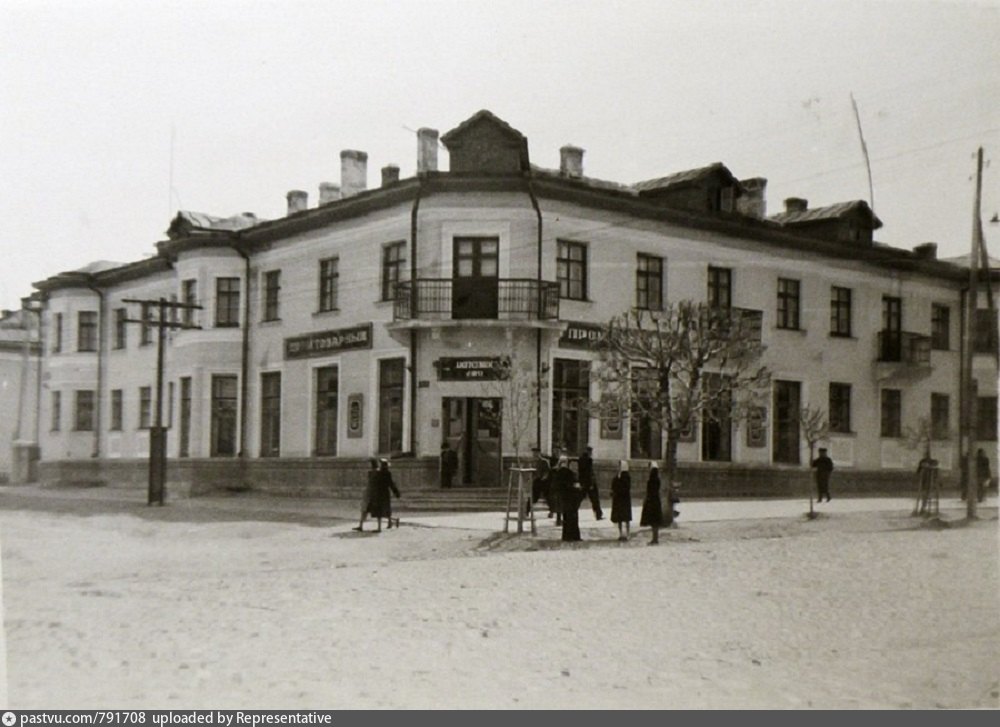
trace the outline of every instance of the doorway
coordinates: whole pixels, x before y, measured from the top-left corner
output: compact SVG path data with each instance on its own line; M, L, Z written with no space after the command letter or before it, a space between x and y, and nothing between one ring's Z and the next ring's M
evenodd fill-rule
M464 237L455 237L453 252L452 315L453 319L496 319L498 315L498 292L499 288L498 269L498 238Z
M502 400L498 398L464 397L443 397L442 406L443 438L458 455L459 462L457 484L461 486L480 487L498 487L501 482L501 458Z
M776 463L800 464L800 438L799 415L801 404L800 382L777 380L775 384L774 395L774 425L773 458Z

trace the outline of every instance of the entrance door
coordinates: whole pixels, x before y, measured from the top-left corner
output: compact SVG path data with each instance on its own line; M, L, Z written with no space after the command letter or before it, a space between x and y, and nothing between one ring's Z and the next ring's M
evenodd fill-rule
M775 381L774 406L773 458L775 462L795 464L800 464L800 448L799 415L801 403L799 382L785 381Z
M498 238L456 237L454 241L453 262L452 317L456 319L496 319L498 315Z
M444 438L459 455L458 484L477 487L499 487L501 475L501 398L445 397L443 401L442 421Z

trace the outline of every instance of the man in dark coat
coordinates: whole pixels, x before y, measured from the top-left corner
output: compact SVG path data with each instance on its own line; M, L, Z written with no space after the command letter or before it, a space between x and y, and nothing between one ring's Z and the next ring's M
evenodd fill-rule
M379 459L379 469L374 479L374 488L373 497L369 507L369 514L377 519L377 532L381 532L381 521L384 516L388 521L388 528L392 528L393 519L392 517L391 496L402 497L394 482L390 472L388 459Z
M453 479L458 467L458 457L456 452L450 448L449 443L446 441L441 444L440 465L441 488L451 488L453 483Z
M578 459L578 476L580 485L583 491L589 499L596 520L603 520L603 513L600 502L598 487L594 475L592 454L593 450L591 446L587 446L584 452Z
M834 468L832 460L828 457L826 448L820 448L818 457L811 463L811 467L816 470L815 476L818 493L817 501L822 503L824 496L827 502L831 500L829 489L830 476Z
M541 454L541 450L537 447L532 447L534 470L532 481L532 503L537 503L540 499L544 499L549 508L549 517L553 517L550 492L550 482L551 468L549 460Z
M568 458L560 457L557 468L553 474L553 490L557 492L562 514L562 541L577 541L581 540L578 515L579 506L584 496L582 489L576 482L574 474L570 468Z

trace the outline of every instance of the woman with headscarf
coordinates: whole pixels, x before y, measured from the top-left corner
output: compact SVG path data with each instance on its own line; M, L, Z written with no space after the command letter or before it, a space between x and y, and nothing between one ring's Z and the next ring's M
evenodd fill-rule
M562 541L581 541L578 517L578 509L583 496L582 488L576 483L574 474L570 468L568 458L560 455L553 477L553 490L557 494L561 509L562 519Z
M631 481L627 461L622 459L619 463L619 468L611 483L611 492L612 502L610 520L617 525L619 532L619 541L627 541L630 533L630 524L632 517L631 490Z
M353 529L359 532L363 532L363 525L369 513L371 503L374 497L375 487L375 483L379 468L379 461L375 458L370 458L370 468L367 474L367 481L363 493L361 504L361 513L359 525Z
M392 528L392 518L391 497L394 493L397 498L401 497L400 493L395 484L390 473L388 460L383 458L379 462L379 469L375 476L373 496L369 506L369 514L377 519L378 524L377 531L381 532L381 519L385 517L388 521L388 528Z
M659 543L658 537L659 529L663 523L663 514L660 496L660 480L657 462L650 462L650 470L647 482L646 493L641 512L640 526L650 526L652 530L652 537L649 543L651 545Z

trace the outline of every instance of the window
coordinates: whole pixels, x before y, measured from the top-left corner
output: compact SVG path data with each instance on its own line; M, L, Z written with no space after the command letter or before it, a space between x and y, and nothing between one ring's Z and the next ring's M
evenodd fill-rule
M151 410L152 406L151 387L149 386L139 387L139 415L138 420L139 422L138 429L149 429L151 426Z
M141 306L141 334L140 345L149 345L152 341L152 305L144 302Z
M395 296L395 284L401 281L406 261L406 245L404 240L383 246L381 290L381 300L392 300Z
M791 279L778 278L777 307L777 327L781 329L798 330L800 326L800 281Z
M127 344L127 308L116 308L114 313L115 323L114 343L113 347L118 350L125 349Z
M338 305L339 259L334 257L320 261L319 300L319 311L323 312L336 310Z
M54 320L53 342L52 353L58 353L62 351L63 327L63 313L56 313Z
M843 287L831 286L830 336L850 337L852 332L852 289Z
M182 281L182 303L189 306L197 305L197 282L194 278ZM185 326L191 326L195 325L195 308L183 308L182 321Z
M97 313L92 311L80 311L78 314L78 322L77 331L78 335L77 348L78 352L93 352L97 351Z
M976 439L979 441L997 441L997 408L998 400L996 396L986 396L984 397L978 397L976 401Z
M263 321L275 321L279 319L279 303L280 281L281 270L268 271L264 275L264 293L263 316Z
M94 392L91 390L77 390L75 404L75 418L74 427L75 431L94 431Z
M215 323L216 327L234 327L239 326L240 278L216 278L216 318Z
M61 392L57 391L52 391L51 410L51 431L59 431L61 427Z
M703 389L711 394L706 396L706 405L702 414L702 436L701 440L703 461L732 461L732 411L733 407L732 392L732 378L718 373L706 373L702 383Z
M261 430L260 457L277 457L280 453L281 417L281 372L267 372L261 374Z
M633 401L630 413L630 456L634 458L657 459L662 458L662 435L658 422L645 412L656 400L655 393L657 385L655 374L647 369L633 369L631 382Z
M828 419L830 433L851 433L851 384L831 382L829 386Z
M335 365L316 369L315 377L316 387L315 414L315 454L321 456L332 456L337 454L338 375L338 369Z
M662 310L663 298L663 258L639 253L637 260L636 289L636 307L645 310Z
M173 422L174 400L174 382L168 382L167 399L167 418L166 427L171 429Z
M211 430L210 457L232 456L236 455L237 407L237 375L212 375L211 380Z
M553 446L561 446L565 452L580 455L589 442L589 422L586 406L590 399L589 362L569 359L555 359L553 367L552 394L552 427L551 442Z
M997 333L997 311L988 309L977 309L974 316L973 353L992 353L996 351L998 342Z
M931 327L931 347L935 350L950 350L950 309L947 305L932 304Z
M113 431L121 431L123 428L123 392L120 388L110 391L110 424L109 429Z
M379 360L379 428L378 449L379 453L393 453L402 451L403 437L404 358Z
M180 380L180 421L179 444L179 457L188 457L190 454L190 435L192 394L191 389L191 377L182 377Z
M801 437L800 416L802 399L801 394L801 381L774 380L774 402L773 446L772 455L775 463L799 464L801 457Z
M883 389L881 393L881 437L898 437L902 436L901 422L901 391L896 389Z
M708 305L714 308L720 308L727 309L731 307L732 303L732 293L731 289L732 281L732 270L727 268L708 266Z
M949 413L950 403L948 394L931 393L931 438L937 440L944 440L949 438Z
M586 244L560 240L558 244L557 265L557 278L559 285L561 298L577 300L586 300L587 294L587 249Z

